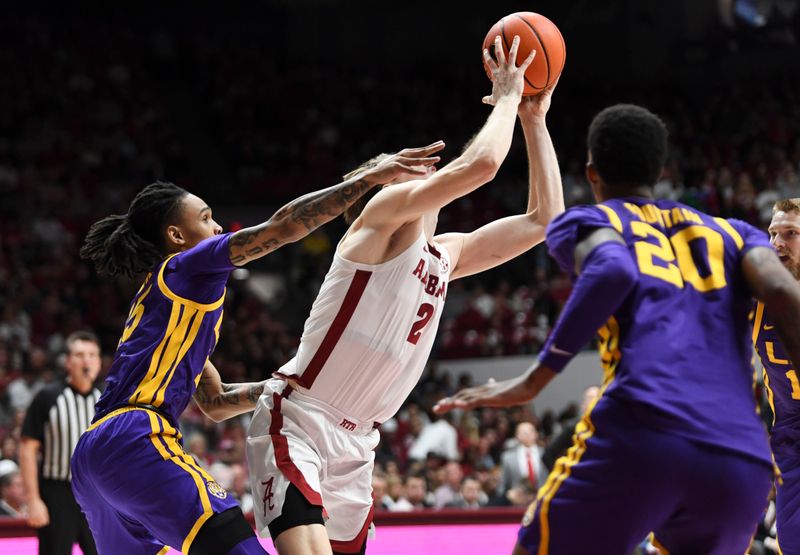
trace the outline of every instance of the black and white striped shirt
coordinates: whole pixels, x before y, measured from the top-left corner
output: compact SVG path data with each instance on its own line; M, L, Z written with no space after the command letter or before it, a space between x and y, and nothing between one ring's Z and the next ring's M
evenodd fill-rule
M95 405L101 394L96 388L84 396L64 382L47 385L36 395L28 408L22 429L22 435L38 440L42 443L40 473L41 478L67 481L71 480L70 459L80 436L89 427L95 412Z

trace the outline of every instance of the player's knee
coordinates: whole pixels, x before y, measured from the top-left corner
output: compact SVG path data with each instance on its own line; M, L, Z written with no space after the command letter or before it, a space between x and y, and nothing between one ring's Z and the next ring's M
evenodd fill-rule
M281 515L269 523L268 527L273 540L277 540L278 536L285 531L295 527L316 524L324 525L324 519L321 507L311 504L299 490L292 484L287 489L284 503L282 507Z
M235 507L214 515L206 521L200 529L191 546L188 555L216 555L233 553L237 555L263 554L267 553L256 539L253 531L239 507Z

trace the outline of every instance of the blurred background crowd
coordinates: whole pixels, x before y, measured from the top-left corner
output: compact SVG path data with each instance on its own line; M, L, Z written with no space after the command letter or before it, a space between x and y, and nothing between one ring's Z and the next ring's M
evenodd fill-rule
M447 44L398 46L393 41L429 34L403 29L414 21L406 16L381 38L372 21L374 44L349 38L361 1L347 8L321 0L292 5L267 1L220 22L212 9L202 9L184 21L180 6L118 14L98 4L89 15L56 9L43 16L33 7L21 8L0 19L0 454L0 473L12 476L25 409L42 385L60 378L65 336L78 329L90 329L100 337L107 369L137 283L101 277L76 255L89 224L108 213L122 213L137 189L156 179L170 180L200 195L214 207L216 219L232 230L260 221L297 194L334 184L340 176L374 154L445 139L448 158L456 155L488 114L479 101L488 89L476 46L494 19L527 5L512 1L497 14L486 5L471 22L457 15ZM671 152L656 193L723 217L737 217L763 227L777 198L800 197L800 78L792 12L770 25L733 13L732 26L709 15L704 26L673 33L698 17L701 3L716 15L716 2L679 2L679 22L663 20L666 6L634 7L628 2L583 3L586 12L547 2L568 43L567 63L548 121L559 157L567 206L593 201L584 175L586 126L597 109L616 101L640 102L661 115L670 129ZM562 449L585 400L578 398L558 412L537 413L533 405L508 411L488 410L438 420L430 411L434 401L469 383L470 377L440 372L438 359L536 354L570 292L569 277L558 272L541 246L493 272L452 283L433 356L420 385L396 417L383 425L373 486L376 506L387 510L527 504ZM225 381L261 380L290 358L344 225L337 221L235 276L230 284L215 362ZM247 417L215 425L191 406L182 419L186 448L250 509L243 449ZM525 205L527 170L523 142L517 139L497 180L442 212L439 230L470 230L501 215L519 212ZM580 53L611 29L621 16L634 28L607 40L606 68ZM25 495L13 480L3 480L3 502ZM322 23L333 16L339 24L338 35ZM643 44L644 53L614 53ZM422 22L435 38L434 23ZM447 13L448 1L434 11Z

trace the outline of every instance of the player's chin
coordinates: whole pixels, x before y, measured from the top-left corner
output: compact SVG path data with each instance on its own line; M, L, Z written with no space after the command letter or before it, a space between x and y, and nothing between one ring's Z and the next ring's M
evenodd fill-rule
M783 266L792 273L796 278L800 273L800 263L791 257L787 255L779 255L779 259Z

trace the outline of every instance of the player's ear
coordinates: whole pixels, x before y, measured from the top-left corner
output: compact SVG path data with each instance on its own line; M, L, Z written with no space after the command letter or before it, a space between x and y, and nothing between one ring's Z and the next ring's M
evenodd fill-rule
M167 242L175 245L179 247L185 245L186 241L179 227L174 225L169 225L166 230L166 236Z
M593 185L597 184L599 180L599 175L591 159L587 163L585 169L585 174L588 181Z
M590 158L586 165L585 174L597 203L605 200L606 195L604 189L603 183L597 170Z

